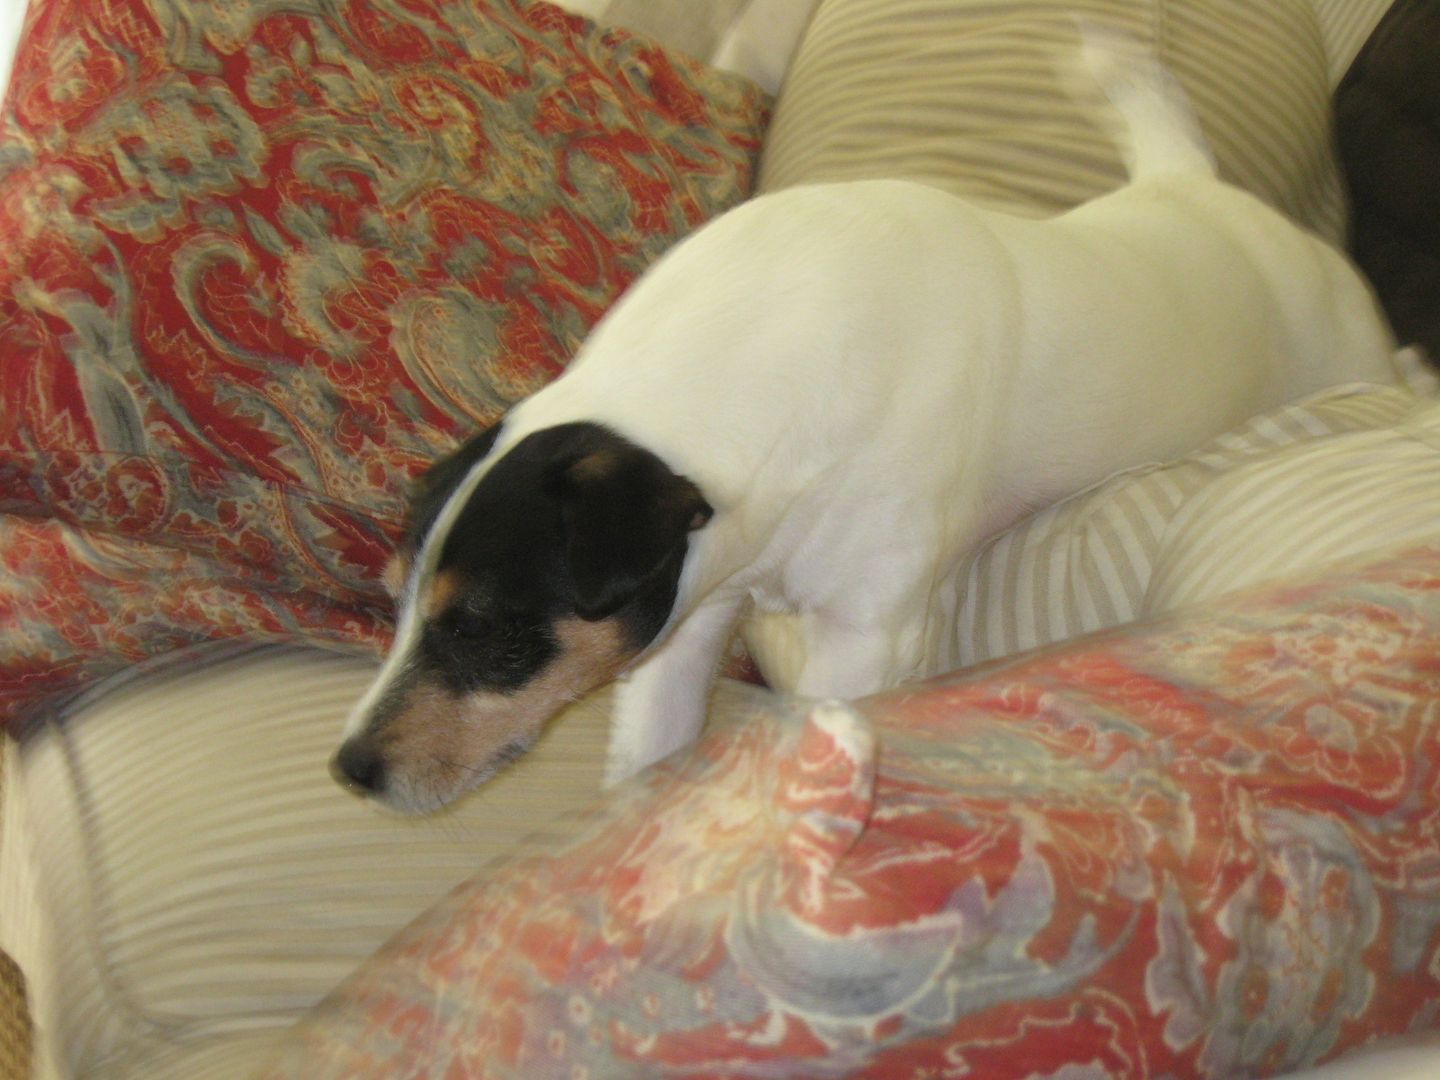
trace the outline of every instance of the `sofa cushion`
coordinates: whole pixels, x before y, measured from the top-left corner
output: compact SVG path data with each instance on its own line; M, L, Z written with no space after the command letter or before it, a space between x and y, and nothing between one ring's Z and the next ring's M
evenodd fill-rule
M1430 1028L1440 983L1440 937L1431 870L1440 854L1433 825L1440 669L1440 547L1231 597L1226 602L849 705L777 703L742 716L614 793L587 830L548 854L478 875L394 939L297 1029L267 1079L592 1076L987 1077L1271 1076L1304 1066L1380 1036Z
M809 182L887 176L915 178L997 208L1034 215L1058 212L1116 187L1123 175L1119 154L1089 105L1082 105L1065 89L1064 78L1073 68L1078 5L1044 0L824 0L813 18L783 87L762 161L762 190ZM1315 12L1305 0L1255 4L1247 0L1101 0L1083 5L1083 15L1151 43L1184 84L1226 177L1335 241L1343 235L1343 202L1329 139L1327 58Z
M1440 400L1399 388L1356 384L1263 414L1178 461L1125 471L1020 523L987 544L960 569L951 587L953 637L942 643L957 664L973 664L1113 626L1258 582L1400 543L1440 538L1440 486L1436 482L1440 461L1431 431L1440 420Z
M325 770L349 708L375 674L372 661L283 646L240 648L224 643L186 650L106 681L9 749L0 840L0 944L24 965L40 1051L62 1077L102 1075L114 1080L245 1078L255 1069L257 1043L283 1030L402 925L492 857L562 840L575 830L566 813L588 803L599 789L609 715L608 694L573 706L524 760L442 816L413 820L379 812L342 792ZM745 691L726 684L719 700Z
M780 88L797 43L819 0L707 0L699 5L692 0L609 0L603 6L603 21L642 31L712 65L745 75L773 94Z
M63 597L24 583L13 561L0 578L0 714L9 715L70 676L93 676L184 641L223 636L372 641L384 635L377 571L396 530L407 479L461 438L558 373L588 328L624 286L669 244L747 193L767 103L758 88L619 31L603 31L546 3L500 0L378 5L361 0L169 5L137 0L50 0L37 5L22 42L0 132L0 507L29 560L75 559L78 565L42 567L42 580L65 580ZM122 582L174 590L166 601L133 603ZM71 621L82 606L99 628ZM180 563L195 577L175 589Z
M1142 617L1172 610L1251 585L1366 554L1380 548L1440 541L1440 400L1430 399L1392 424L1340 433L1308 445L1280 447L1236 464L1207 483L1177 513L1158 552L1140 613Z
M1393 0L1308 0L1318 18L1328 60L1329 82L1332 87L1338 86L1377 25L1392 5Z

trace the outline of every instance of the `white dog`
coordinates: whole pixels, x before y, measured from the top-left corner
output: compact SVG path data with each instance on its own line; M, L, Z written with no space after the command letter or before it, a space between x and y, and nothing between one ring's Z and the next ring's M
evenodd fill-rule
M620 675L607 778L617 782L696 738L714 669L739 617L758 620L757 661L775 685L804 695L852 697L931 673L932 589L979 542L1023 515L1135 463L1171 459L1260 411L1344 380L1392 381L1392 340L1361 277L1339 254L1251 196L1220 181L1184 101L1155 62L1110 63L1100 81L1119 115L1131 173L1129 186L1048 221L1015 218L908 181L869 181L797 188L759 197L706 226L659 261L594 329L569 371L433 470L423 483L390 578L402 611L395 643L375 683L353 714L335 767L343 782L404 810L440 806L525 750L555 710L593 687Z

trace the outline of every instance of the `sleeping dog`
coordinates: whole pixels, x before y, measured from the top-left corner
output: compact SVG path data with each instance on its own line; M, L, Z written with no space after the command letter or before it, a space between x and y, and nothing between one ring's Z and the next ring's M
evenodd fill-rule
M1170 459L1260 411L1344 380L1392 381L1392 340L1362 279L1340 255L1249 195L1222 182L1178 90L1154 61L1105 57L1091 46L1092 71L1112 103L1131 176L1127 187L1043 222L989 211L918 183L876 180L804 187L762 196L718 218L665 255L598 324L565 375L521 404L425 476L411 506L408 533L386 576L401 612L395 641L374 683L351 716L335 768L342 781L398 809L419 812L443 805L525 751L554 712L594 687L619 677L606 779L617 782L697 737L713 672L739 618L752 624L751 647L771 683L806 696L852 697L935 672L936 586L982 540L1027 513L1133 464Z

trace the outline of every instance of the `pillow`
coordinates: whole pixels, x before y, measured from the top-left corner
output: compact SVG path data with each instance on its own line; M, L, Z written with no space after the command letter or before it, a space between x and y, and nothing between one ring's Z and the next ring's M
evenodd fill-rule
M759 89L620 31L603 31L548 4L503 0L381 5L362 0L166 5L139 0L49 0L34 6L20 50L0 132L0 505L8 532L44 546L48 577L68 583L63 603L18 579L30 568L9 545L0 597L0 714L13 713L60 672L89 677L184 640L253 634L372 641L382 636L378 569L396 532L407 480L461 438L556 375L606 305L669 244L747 194L768 104ZM181 598L204 585L205 602Z
M747 76L772 94L779 90L795 48L819 0L708 0L698 4L691 0L611 0L603 6L603 20L649 34L666 43L717 67Z
M106 685L100 677L197 642L222 640L232 643L307 641L320 646L382 650L388 639L389 604L359 594L349 601L298 586L295 577L280 570L259 570L225 557L209 557L192 550L139 538L79 528L59 520L0 515L0 715L19 717L59 704L81 689Z
M1440 533L1427 511L1435 502L1426 499L1412 514L1401 509L1440 466L1404 428L1411 418L1440 416L1436 399L1397 388L1356 384L1263 414L1174 463L1128 470L1024 520L991 541L960 569L950 584L953 636L941 644L957 665L969 665L1114 626L1177 605L1180 594L1198 600L1290 570L1305 570L1348 555ZM1232 550L1232 540L1243 535L1251 548L1245 556L1220 561L1206 556L1207 548ZM1347 514L1362 529L1345 543L1329 526ZM1340 488L1339 476L1357 471L1369 480ZM1391 447L1383 462L1375 460L1371 443ZM1286 489L1301 473L1308 479L1300 492ZM1224 498L1225 514L1205 510L1219 497Z
M927 182L989 206L1031 216L1059 212L1120 185L1123 175L1119 154L1102 124L1064 89L1062 77L1073 68L1077 15L1118 27L1154 47L1185 86L1225 176L1335 242L1343 235L1343 202L1329 138L1326 56L1315 13L1304 0L1100 0L1082 5L1042 0L823 0L803 38L781 94L763 156L760 187L767 191L806 182L896 176Z
M0 943L21 964L42 1055L55 1058L56 1068L35 1077L105 1076L114 1080L239 1080L257 1067L205 1071L212 1054L244 1054L257 1036L272 1041L403 925L496 855L552 843L572 833L569 811L592 801L600 786L610 712L607 694L570 707L527 757L439 819L384 814L343 794L324 769L346 714L376 673L369 659L291 647L200 646L133 667L7 753L0 830ZM165 1023L137 1023L137 1009Z
M708 0L703 4L696 4L691 0L609 0L603 12L603 21L645 33L691 56L708 59L730 28L743 14L751 0Z
M297 1028L264 1080L585 1077L1027 1078L1254 1077L1287 1073L1378 1037L1431 1027L1440 978L1431 867L1439 858L1432 763L1440 753L1433 707L1440 694L1440 549L1433 547L1022 658L847 705L774 699L614 791L581 834L540 856L474 877L390 942ZM1336 651L1336 628L1366 648Z
M1316 12L1328 59L1329 81L1332 88L1338 86L1365 43L1389 9L1396 5L1396 0L1307 0ZM1399 0L1401 7L1407 1Z
M1214 478L1179 510L1159 551L1139 615L1143 616L1165 612L1255 584L1355 558L1380 548L1440 543L1440 399L1431 399L1388 426L1339 433L1306 445L1283 447L1240 463Z

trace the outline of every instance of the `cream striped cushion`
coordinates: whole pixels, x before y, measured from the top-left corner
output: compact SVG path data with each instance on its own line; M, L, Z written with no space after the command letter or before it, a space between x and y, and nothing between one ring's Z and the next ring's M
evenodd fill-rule
M618 25L647 34L673 48L698 58L707 59L731 25L741 17L749 0L708 0L700 5L691 0L609 0L603 11L595 14L596 19L608 25Z
M1364 44L1391 5L1392 0L1309 0L1317 15L1328 59L1329 81L1332 89L1337 86Z
M995 538L961 569L952 585L953 637L933 646L946 661L968 665L1109 627L1182 603L1204 599L1274 574L1317 566L1348 554L1440 530L1435 501L1417 498L1427 482L1438 492L1435 462L1403 424L1422 414L1434 430L1436 401L1395 387L1352 386L1259 416L1177 463L1127 471L1030 518ZM1405 443L1405 469L1389 458L1367 457L1371 443ZM1334 529L1348 516L1360 526L1343 538ZM1307 482L1292 492L1285 487L1303 475ZM1414 513L1398 508L1411 499Z
M260 648L237 655L210 653L98 689L91 699L9 748L0 857L0 942L26 970L44 1077L104 1076L108 1080L233 1080L251 1075L268 1042L403 925L492 857L550 843L574 829L573 811L598 794L609 718L605 699L583 702L557 721L531 755L448 813L418 820L383 813L342 792L326 772L346 714L373 677L373 662L300 649Z
M1215 479L1177 514L1155 564L1140 614L1158 614L1248 586L1388 547L1413 546L1440 538L1440 403L1430 403L1388 427L1343 433L1315 444L1287 448L1248 462Z
M818 0L591 0L559 0L561 6L580 11L604 25L614 25L637 31L713 66L744 75L773 95L779 88L791 56Z
M771 190L801 183L887 176L911 177L1011 212L1048 215L1117 187L1124 175L1113 142L1061 86L1076 41L1075 14L1122 28L1152 44L1185 85L1226 176L1332 240L1343 236L1344 205L1329 137L1327 56L1314 9L1303 0L1098 0L1063 4L1047 0L824 0L811 22L782 89L762 160L760 189Z

